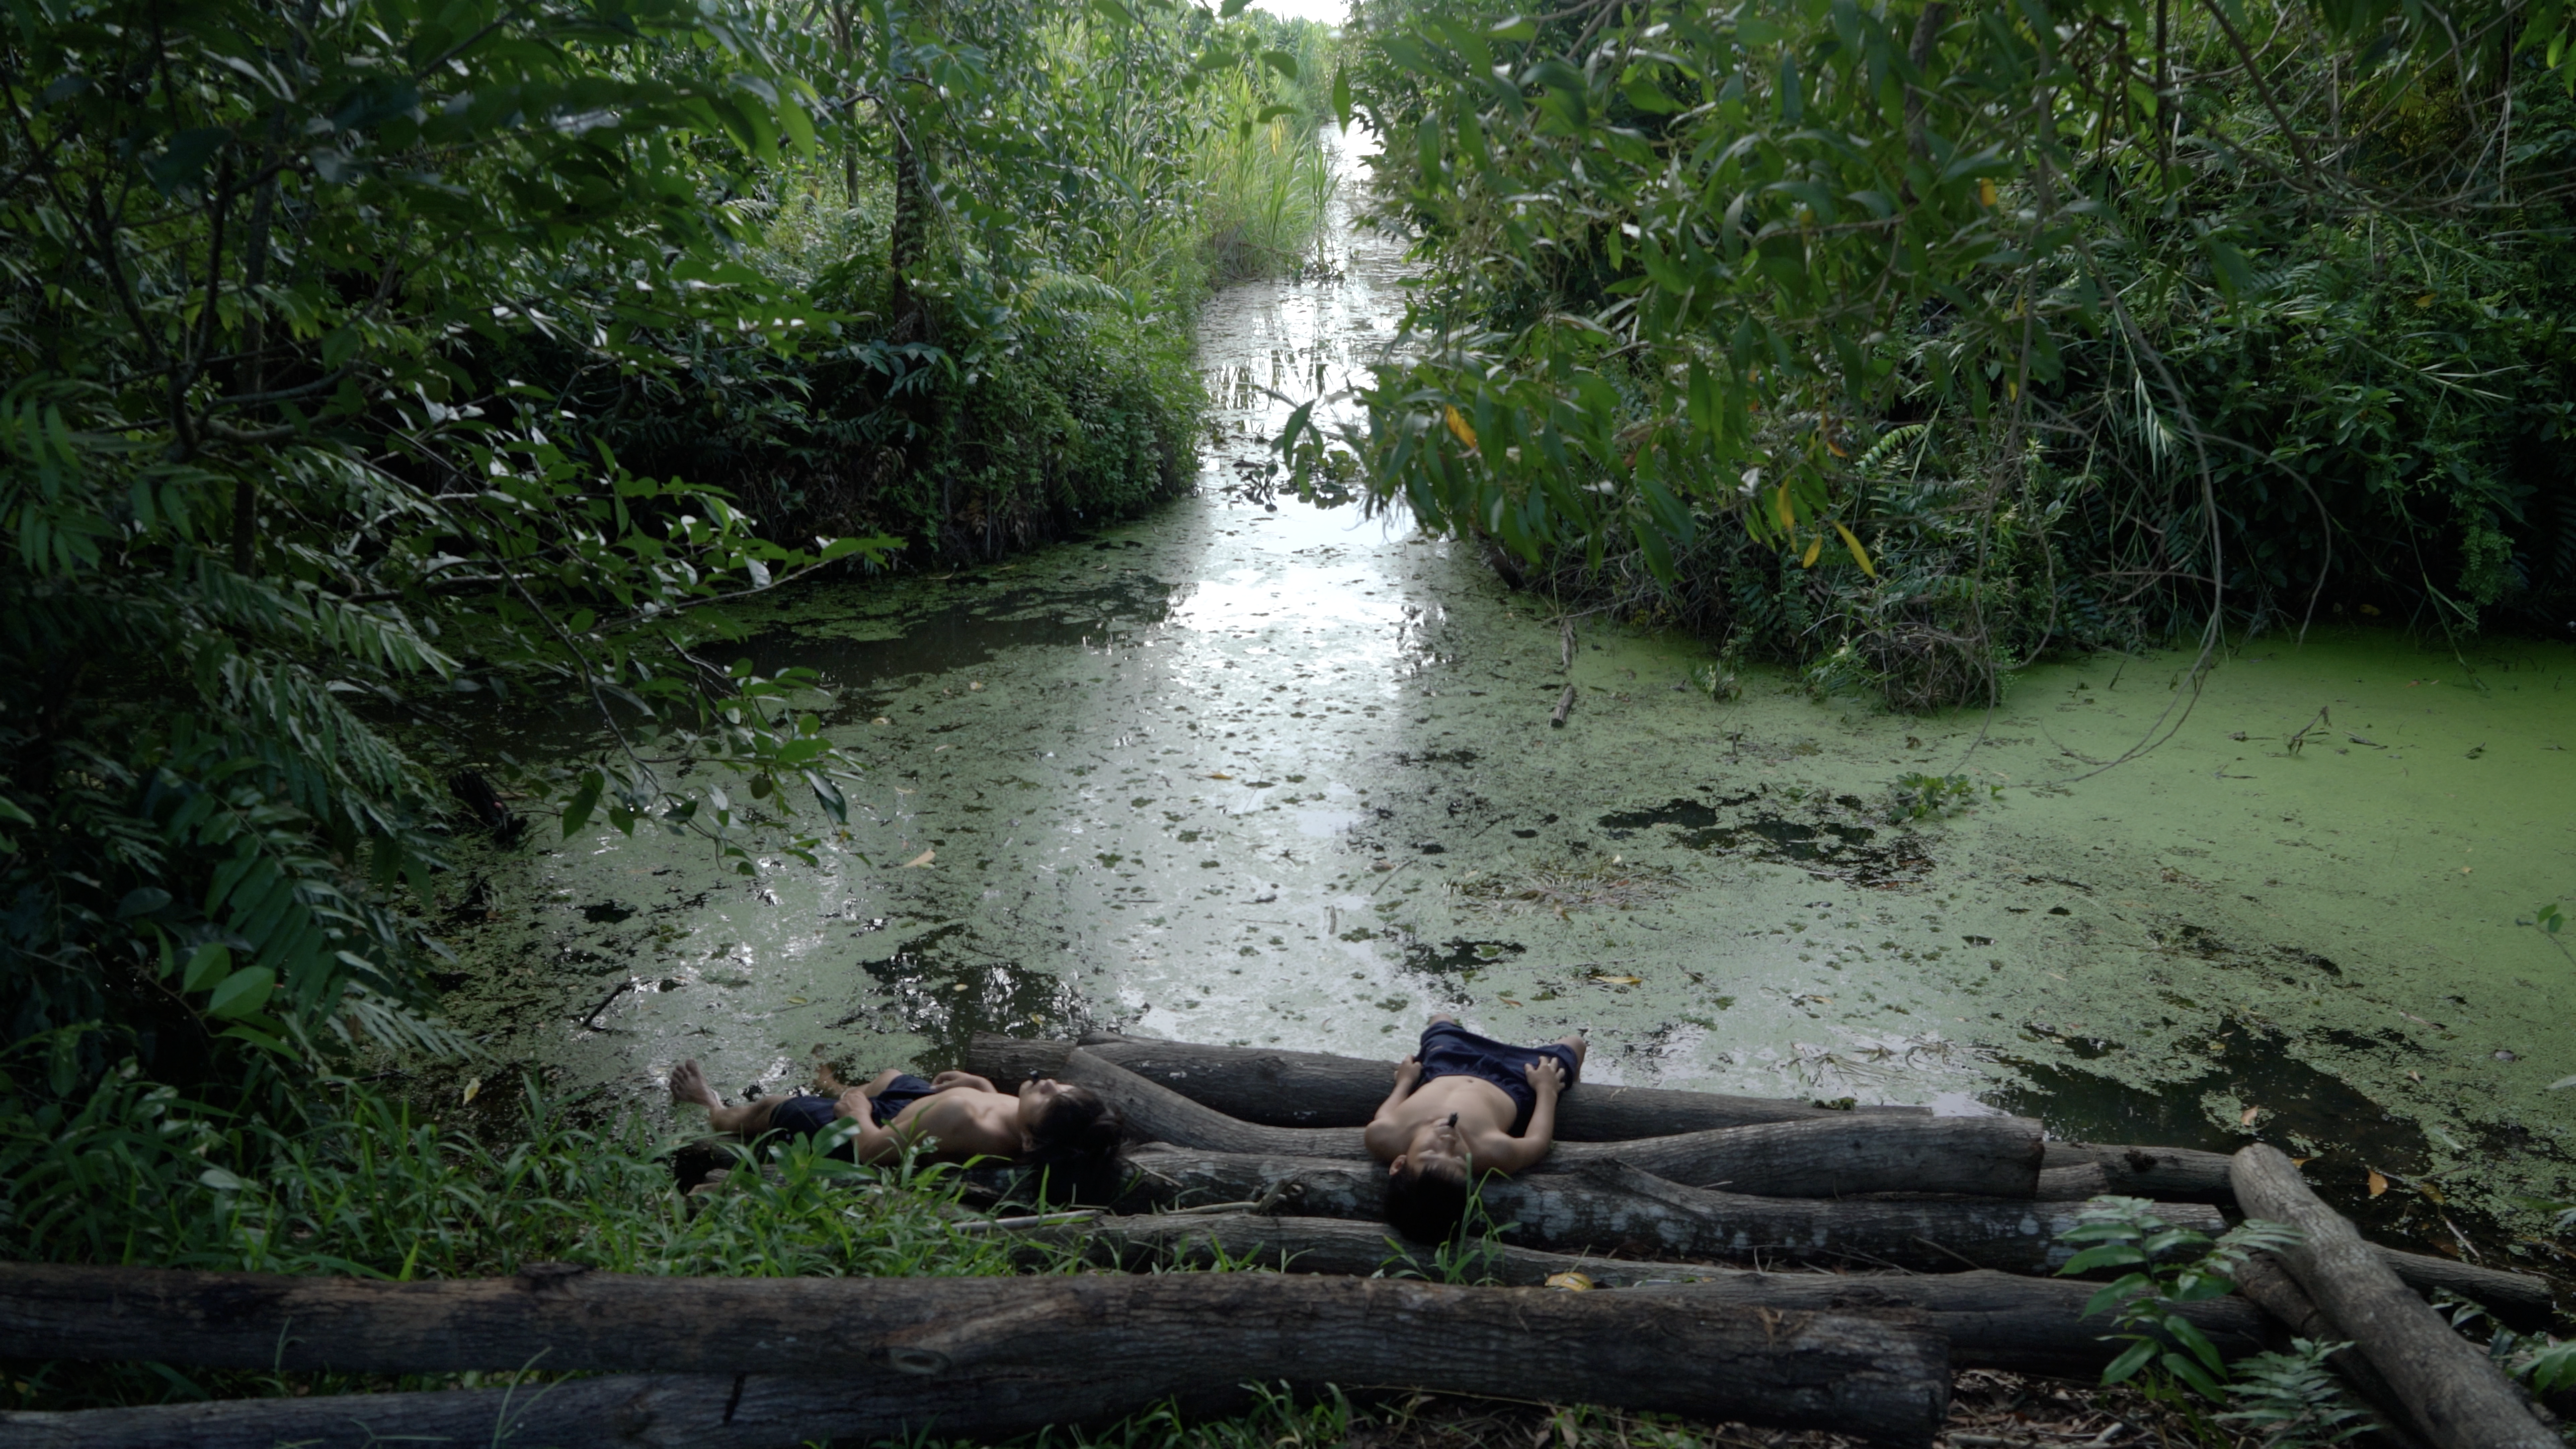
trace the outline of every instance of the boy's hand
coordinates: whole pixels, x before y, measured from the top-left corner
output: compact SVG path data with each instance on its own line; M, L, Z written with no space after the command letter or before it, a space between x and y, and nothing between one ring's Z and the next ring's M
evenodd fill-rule
M933 1089L943 1091L968 1080L980 1080L980 1078L970 1078L970 1074L956 1070L940 1072L932 1080Z
M1543 1099L1555 1098L1565 1085L1562 1065L1552 1059L1542 1059L1529 1063L1524 1070L1524 1075L1536 1093Z
M1416 1056L1409 1055L1397 1064L1395 1075L1395 1084L1399 1089L1408 1090L1419 1083L1422 1071L1421 1064Z

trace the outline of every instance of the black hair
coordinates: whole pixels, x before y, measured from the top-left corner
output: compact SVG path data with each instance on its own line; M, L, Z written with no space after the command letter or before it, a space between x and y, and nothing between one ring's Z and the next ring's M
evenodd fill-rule
M1442 1244L1457 1237L1468 1212L1470 1200L1468 1172L1462 1167L1451 1165L1435 1170L1408 1159L1405 1165L1387 1178L1384 1209L1388 1223L1406 1238L1426 1244Z
M1023 1179L1034 1182L1042 1200L1106 1206L1115 1198L1123 1185L1124 1169L1120 1156L1126 1133L1121 1113L1092 1089L1069 1085L1059 1092L1030 1130L1032 1147L1015 1158L1015 1166L1035 1170Z

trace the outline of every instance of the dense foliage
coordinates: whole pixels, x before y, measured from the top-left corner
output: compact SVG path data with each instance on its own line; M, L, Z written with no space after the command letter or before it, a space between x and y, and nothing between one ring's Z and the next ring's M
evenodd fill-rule
M424 7L400 0L11 0L0 48L0 349L8 363L0 410L0 1116L17 1125L74 1109L121 1066L282 1130L305 1106L312 1074L366 1045L456 1046L420 1009L445 837L464 822L446 772L488 827L512 829L507 793L543 799L562 821L700 834L748 874L760 852L797 858L840 813L847 761L786 700L802 679L761 679L717 649L743 630L727 609L801 574L1023 542L1082 514L1131 508L1187 483L1200 403L1185 349L1207 268L1294 264L1293 217L1247 243L1222 151L1268 140L1291 173L1311 163L1317 32L1171 5L1061 13L994 3L812 5L551 0ZM490 747L495 718L552 711L599 754L541 771Z
M1544 572L1573 607L1665 610L1745 648L1807 661L1819 686L1872 684L1910 708L1984 697L2009 665L2049 645L2129 644L2189 629L2303 620L2322 605L2464 631L2501 612L2557 630L2576 607L2576 496L2559 461L2575 373L2576 280L2566 264L2576 140L2557 5L2234 4L2232 0L2065 0L1983 8L1793 0L1733 7L1583 2L1534 21L1487 0L1369 1L1353 73L1356 104L1391 138L1379 170L1392 220L1420 229L1436 276L1413 316L1422 359L1372 392L1367 431L1348 440L1381 499L1490 544L1509 572ZM1310 468L1323 440L1295 440Z

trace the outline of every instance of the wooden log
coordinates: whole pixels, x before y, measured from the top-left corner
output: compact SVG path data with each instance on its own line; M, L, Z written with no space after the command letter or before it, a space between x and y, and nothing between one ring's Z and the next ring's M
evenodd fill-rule
M2511 1327L2534 1332L2550 1326L2555 1317L2554 1292L2549 1281L2537 1275L2480 1267L2430 1255L2410 1253L2374 1244L2372 1250L2406 1285L2428 1298L2438 1290L2477 1302Z
M2521 1394L2484 1353L2455 1332L2409 1288L2345 1219L2314 1196L2288 1158L2268 1144L2253 1144L2237 1152L2231 1178L2238 1201L2248 1215L2289 1224L2301 1231L2302 1241L2279 1255L2301 1288L2350 1339L2409 1409L2424 1438L2443 1449L2564 1449L2556 1435L2545 1430Z
M2059 1141L2048 1143L2045 1171L2092 1166L2100 1172L2102 1185L2096 1192L2169 1201L2189 1201L2225 1204L2234 1201L2229 1181L2230 1158L2226 1154L2179 1148L2095 1144Z
M1831 1112L1821 1119L1749 1125L1662 1137L1607 1143L1559 1142L1532 1172L1551 1175L1614 1159L1673 1182L1727 1187L1739 1194L1785 1197L1826 1197L1885 1191L2030 1198L2037 1189L2044 1135L2036 1122L2020 1118L1910 1117L1871 1122ZM1135 1139L1184 1147L1253 1155L1373 1161L1356 1128L1286 1128L1244 1123L1116 1064L1086 1047L1069 1052L1057 1079L1094 1089L1118 1106Z
M2292 1336L2320 1343L2348 1342L2348 1338L2300 1287L2277 1257L2266 1252L2253 1255L2231 1275L2237 1293L2278 1323ZM2411 1431L2411 1416L2395 1390L2358 1351L2349 1346L2331 1356L2327 1362L2359 1393L2378 1418L2371 1433L2397 1449L2419 1449L2420 1442Z
M2031 1274L2050 1274L2073 1253L2054 1236L2077 1221L2081 1205L1990 1199L1893 1200L1880 1198L1823 1201L1758 1197L1682 1186L1610 1161L1565 1172L1492 1180L1483 1199L1495 1222L1515 1225L1505 1240L1524 1246L1736 1261L1854 1264L1940 1273L1982 1267ZM1268 1203L1284 1213L1382 1221L1385 1172L1375 1164L1233 1154L1155 1147L1130 1153L1137 1183L1118 1205L1123 1213L1233 1201ZM2225 1230L2217 1210L2198 1204L2164 1204L2167 1220L2213 1234Z
M2126 1343L2104 1339L2109 1317L2085 1318L2082 1310L2099 1285L1978 1271L1936 1275L1885 1273L1761 1273L1708 1264L1625 1260L1563 1254L1503 1245L1480 1265L1502 1284L1533 1286L1576 1272L1601 1290L1648 1289L1686 1294L1696 1302L1744 1307L1856 1313L1920 1323L1949 1341L1952 1368L1991 1368L2040 1375L2094 1379ZM1032 1232L1050 1244L1085 1250L1094 1261L1133 1269L1223 1264L1355 1276L1407 1270L1406 1255L1382 1224L1236 1213L1101 1218ZM2182 1311L2232 1360L2267 1348L2260 1311L2241 1298L2225 1298L2183 1306ZM1429 1259L1428 1252L1414 1247L1409 1254L1416 1265Z
M1081 1043L1095 1054L1241 1121L1275 1127L1362 1127L1371 1119L1392 1085L1393 1062L1266 1048L1239 1048L1095 1036ZM1560 1141L1607 1141L1671 1135L1758 1123L1843 1117L1847 1114L1797 1101L1585 1083L1560 1101L1557 1134ZM1058 1040L1025 1040L978 1032L970 1041L965 1067L1004 1085L1059 1073L1075 1043ZM1929 1115L1922 1107L1863 1107L1862 1115Z
M660 1279L589 1273L545 1280L402 1284L133 1270L40 1270L10 1269L11 1343L39 1330L48 1353L198 1364L397 1373L534 1366L555 1371L669 1365L685 1375L594 1379L504 1394L487 1391L245 1401L62 1413L0 1413L0 1440L30 1449L270 1449L278 1442L354 1447L412 1435L496 1441L496 1426L525 1412L507 1437L513 1445L786 1446L814 1439L1005 1438L1052 1425L1098 1424L1172 1398L1193 1415L1241 1408L1250 1384L1380 1386L1585 1403L1768 1426L1829 1428L1891 1445L1929 1445L1946 1407L1949 1365L1938 1336L1915 1327L1855 1316L1754 1311L1667 1297L1236 1273L986 1279Z

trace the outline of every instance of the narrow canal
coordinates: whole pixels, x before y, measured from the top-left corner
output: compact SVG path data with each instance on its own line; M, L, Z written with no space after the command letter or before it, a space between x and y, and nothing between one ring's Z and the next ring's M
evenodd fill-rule
M2576 1195L2568 1165L2576 1096L2576 959L2524 919L2576 893L2576 650L2516 640L2427 649L2386 629L2258 637L2226 655L2167 743L2109 771L2098 767L2174 720L2189 655L2103 656L2026 670L1997 711L1910 718L1756 673L1726 702L1696 684L1706 645L1593 620L1568 644L1547 601L1511 592L1463 546L1253 487L1285 402L1339 389L1389 343L1402 317L1403 246L1340 222L1321 274L1233 289L1207 308L1201 346L1217 424L1196 497L998 566L819 589L787 601L755 646L761 663L820 669L830 729L870 767L819 869L775 857L756 881L726 874L702 843L592 829L491 865L449 1010L497 1054L658 1113L662 1074L694 1055L729 1093L796 1086L823 1060L850 1072L951 1063L971 1031L1131 1033L1397 1057L1433 1008L1501 1037L1593 1033L1592 1080L2037 1113L2062 1135L2225 1148L2258 1135L2315 1158L2307 1172L2377 1233L2435 1248L2554 1261L2510 1198ZM1959 777L1956 809L1897 820L1906 776ZM1569 681L1578 698L1562 728L1549 715Z

